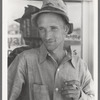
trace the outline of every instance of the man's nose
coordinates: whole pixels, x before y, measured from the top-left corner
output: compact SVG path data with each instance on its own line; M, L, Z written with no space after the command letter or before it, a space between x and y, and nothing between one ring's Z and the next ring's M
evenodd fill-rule
M45 35L46 40L48 40L52 38L52 34L53 34L51 30L47 30L46 33L46 37Z

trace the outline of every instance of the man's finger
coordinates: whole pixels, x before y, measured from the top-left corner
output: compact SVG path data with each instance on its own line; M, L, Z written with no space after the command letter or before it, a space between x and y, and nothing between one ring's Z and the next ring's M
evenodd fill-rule
M65 95L66 98L79 98L78 95L74 94L69 94ZM79 99L77 99L77 100L78 100Z
M75 95L80 91L75 90L71 89L73 90L66 90L68 91L64 90L62 92L63 95L70 94L75 94Z
M61 92L62 96L65 96L67 98L79 98L80 94L80 91L76 90L67 90L69 91L65 91Z
M68 83L67 84L74 84L78 86L80 86L80 82L77 80L70 80L72 81L66 81L65 84L66 84L66 82Z
M71 85L67 85L63 87L62 90L66 90L71 89L75 90L76 88L76 87Z

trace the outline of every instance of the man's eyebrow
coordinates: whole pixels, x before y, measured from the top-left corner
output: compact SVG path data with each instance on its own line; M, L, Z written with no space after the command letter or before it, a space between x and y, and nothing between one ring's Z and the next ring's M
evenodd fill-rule
M59 27L57 26L51 26L49 27L55 28Z
M47 6L55 6L53 4L49 2L50 3L44 4Z
M43 28L45 27L39 26L37 27L39 28Z

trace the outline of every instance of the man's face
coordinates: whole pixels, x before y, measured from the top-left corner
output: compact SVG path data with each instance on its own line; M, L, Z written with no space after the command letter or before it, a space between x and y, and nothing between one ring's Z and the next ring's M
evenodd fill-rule
M42 14L38 17L37 22L39 33L42 40L44 44L48 50L52 51L56 49L60 46L63 46L64 42L64 39L68 31L68 26L67 28L63 21L61 17L62 16L56 15L58 14L49 13L45 13L43 14Z

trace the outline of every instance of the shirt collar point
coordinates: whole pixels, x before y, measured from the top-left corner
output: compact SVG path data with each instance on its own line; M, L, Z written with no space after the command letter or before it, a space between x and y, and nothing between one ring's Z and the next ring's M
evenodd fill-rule
M47 51L43 43L40 47L39 54L39 62L42 63L45 61L47 55Z
M71 61L72 64L75 69L77 66L77 62L78 56L74 56L73 54Z

